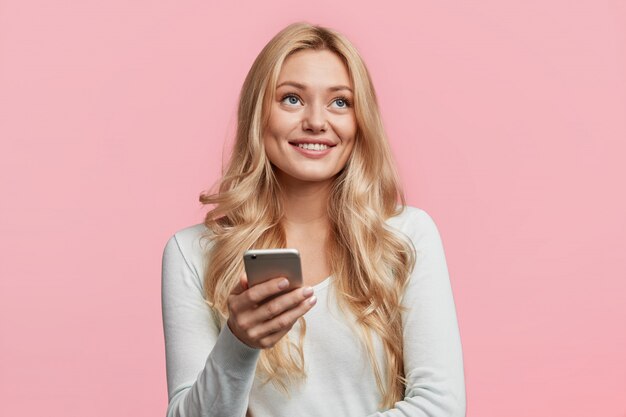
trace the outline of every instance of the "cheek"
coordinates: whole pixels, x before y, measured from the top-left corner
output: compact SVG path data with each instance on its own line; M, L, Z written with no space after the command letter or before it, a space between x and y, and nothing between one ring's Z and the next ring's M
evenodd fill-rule
M276 111L273 111L269 118L266 126L264 127L262 136L263 140L264 146L268 155L272 152L275 153L277 149L277 144L281 138L285 136L285 131L286 131L284 119L279 116Z
M268 124L267 128L268 134L275 137L279 137L283 136L287 133L294 128L298 121L298 116L281 110L282 109L273 109L268 120Z
M267 158L271 163L275 164L277 159L278 149L276 141L273 136L270 132L266 132L263 138L263 143L265 154Z
M343 140L354 140L357 131L356 120L353 118L347 118L341 121L337 126L338 133Z
M277 126L276 117L272 114L274 113L273 111L269 118L267 124L264 129L264 133L263 135L264 139L266 142L272 138L276 133Z

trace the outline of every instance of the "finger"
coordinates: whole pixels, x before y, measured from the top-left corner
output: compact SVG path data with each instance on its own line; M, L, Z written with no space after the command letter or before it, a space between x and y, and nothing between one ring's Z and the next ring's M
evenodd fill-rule
M289 286L289 282L286 278L278 277L256 285L248 289L244 289L241 278L236 288L231 293L228 299L228 306L231 313L234 311L239 312L239 319L251 325L264 321L265 319L258 315L257 307L269 297L276 296L285 290Z
M313 295L313 290L310 286L305 288L297 288L261 304L250 308L241 308L241 300L244 296L232 300L234 305L232 311L237 313L236 323L239 328L243 329L246 333L246 337L255 340L266 335L270 332L275 332L285 328L289 328L294 324L288 322L289 316L277 322L272 326L268 327L265 323L271 320L287 311L297 308L305 299L310 299Z
M248 289L248 285L247 278L244 272L240 276L238 284L234 287L230 294L233 295L237 295L241 294Z
M273 347L285 334L287 334L290 329L285 330L273 333L270 334L266 336L259 340L258 344L261 348L265 349Z
M249 308L260 304L269 297L279 294L288 288L289 282L285 277L278 277L253 286L246 292L246 296L243 307Z
M249 288L249 284L247 278L247 276L245 272L243 272L240 277L240 281L239 281L243 289L246 290Z
M316 303L318 299L314 296L312 296L303 300L293 308L288 310L281 314L266 322L261 324L255 328L254 337L259 339L259 344L264 345L272 341L276 342L284 334L288 332L298 319L308 312Z
M292 309L299 305L304 300L312 296L314 290L310 287L305 287L303 288L298 288L270 300L260 305L258 309L258 317L260 322L268 321L288 310Z

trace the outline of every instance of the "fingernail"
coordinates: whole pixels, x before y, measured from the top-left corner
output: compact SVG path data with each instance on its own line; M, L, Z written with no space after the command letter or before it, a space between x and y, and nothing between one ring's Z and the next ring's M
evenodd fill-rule
M309 295L313 294L313 289L310 287L306 287L302 289L302 294L306 297L311 296Z
M310 305L315 305L317 301L317 297L316 296L312 296L309 300L310 301L308 301Z
M290 282L286 279L284 279L280 281L278 285L279 289L283 289L287 287L288 287L289 283Z

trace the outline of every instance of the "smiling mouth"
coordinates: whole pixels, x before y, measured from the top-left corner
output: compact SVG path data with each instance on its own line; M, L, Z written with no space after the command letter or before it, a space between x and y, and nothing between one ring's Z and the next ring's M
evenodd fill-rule
M314 142L307 142L295 141L293 142L289 142L290 145L297 147L304 150L311 151L325 151L337 145L324 143Z
M330 146L323 144L321 144L317 143L319 144L291 144L294 146L307 150L320 151L325 150L330 148Z

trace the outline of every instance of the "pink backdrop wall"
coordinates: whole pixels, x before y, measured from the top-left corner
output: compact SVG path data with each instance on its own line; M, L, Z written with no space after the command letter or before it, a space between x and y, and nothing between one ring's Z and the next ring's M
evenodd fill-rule
M164 416L167 401L160 305L160 263L164 242L177 229L201 221L204 210L197 201L198 193L212 185L220 172L224 141L233 131L237 94L252 60L274 33L297 19L334 27L352 39L366 59L378 91L384 118L411 204L426 209L438 224L446 249L464 348L469 417L626 416L626 197L626 4L622 1L580 1L378 2L365 5L360 1L267 2L135 1L64 1L3 0L0 4L0 381L0 414L30 416Z

